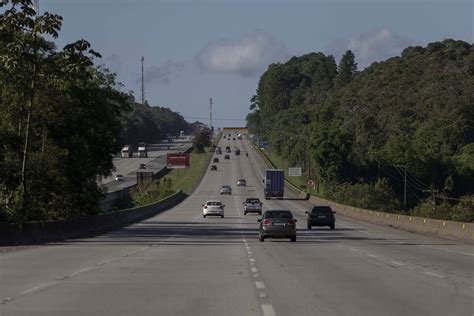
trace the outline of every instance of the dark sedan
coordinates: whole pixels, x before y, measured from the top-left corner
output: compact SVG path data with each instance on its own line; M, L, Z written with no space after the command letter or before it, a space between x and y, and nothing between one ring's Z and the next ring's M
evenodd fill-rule
M310 210L305 212L308 216L307 217L307 228L310 229L314 226L328 226L332 229L335 229L335 219L333 210L328 206L312 206Z
M258 219L259 224L259 241L264 242L266 238L290 238L291 242L296 242L296 223L297 221L289 210L267 210L262 217Z

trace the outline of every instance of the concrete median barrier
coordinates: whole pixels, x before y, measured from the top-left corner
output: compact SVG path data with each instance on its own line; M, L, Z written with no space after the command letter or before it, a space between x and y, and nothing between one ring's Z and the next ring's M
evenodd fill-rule
M312 204L321 205L329 205L335 210L337 214L372 223L391 227L417 233L430 235L445 238L460 240L470 242L474 242L474 223L467 223L439 220L412 216L395 214L376 211L363 209L345 205L317 197L311 196L309 200Z
M143 206L93 216L83 217L62 221L29 222L22 224L0 223L0 245L35 244L63 240L72 238L76 238L92 236L125 226L148 218L173 207L183 201L188 196L184 193L180 191L175 194L155 203Z

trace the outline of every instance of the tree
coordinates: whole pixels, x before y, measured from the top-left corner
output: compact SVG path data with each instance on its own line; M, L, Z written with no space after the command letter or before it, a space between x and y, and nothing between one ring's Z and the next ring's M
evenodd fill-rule
M355 57L351 50L347 50L345 54L342 56L338 66L338 74L335 83L338 88L342 87L349 83L352 79L357 70L357 64L355 61Z

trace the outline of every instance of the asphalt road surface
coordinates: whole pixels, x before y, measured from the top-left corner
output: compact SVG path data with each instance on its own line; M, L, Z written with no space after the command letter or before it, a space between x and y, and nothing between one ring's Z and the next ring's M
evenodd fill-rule
M0 258L0 315L266 315L474 315L474 250L472 244L423 236L353 220L336 215L336 230L321 228L305 229L304 212L309 206L307 202L298 200L264 201L264 208L291 209L298 220L298 242L269 239L262 243L257 240L257 215L243 215L242 202L248 197L258 197L263 200L262 172L263 162L249 147L246 141L221 141L220 146L239 146L243 153L239 156L231 155L231 160L220 159L217 171L208 171L200 185L189 198L176 207L140 223L96 237L42 246L3 249ZM221 199L225 205L225 218L202 218L201 205L208 199ZM227 183L234 189L231 196L219 196L219 187ZM247 178L248 187L236 187L235 183L238 178Z

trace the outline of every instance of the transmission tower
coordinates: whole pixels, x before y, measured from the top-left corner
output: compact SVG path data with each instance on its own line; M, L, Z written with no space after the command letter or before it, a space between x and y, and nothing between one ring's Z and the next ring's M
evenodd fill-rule
M141 102L143 106L145 103L145 94L144 77L144 58L142 55L141 60Z

